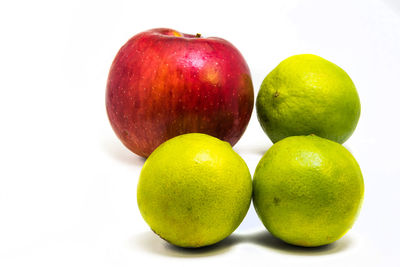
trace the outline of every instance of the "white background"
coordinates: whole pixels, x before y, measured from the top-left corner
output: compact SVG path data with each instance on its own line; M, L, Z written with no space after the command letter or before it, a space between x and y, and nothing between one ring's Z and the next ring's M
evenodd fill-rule
M205 1L37 1L1 1L0 8L0 111L1 116L0 147L0 266L116 266L239 265L250 264L267 266L400 266L399 254L400 196L399 120L400 110L400 2L396 0L376 1ZM112 131L106 116L104 99L106 81L110 65L119 48L134 34L155 27L167 27L188 33L222 37L233 43L244 55L251 70L256 94L264 77L282 60L294 54L311 53L324 57L345 69L356 84L362 103L362 114L356 131L345 145L354 155L362 168L366 187L364 204L357 222L345 237L331 245L313 249L304 249L286 245L272 238L263 227L252 207L241 225L231 237L210 248L191 250L175 248L154 235L142 219L136 204L136 187L143 160L124 148ZM252 173L263 154L272 144L262 131L254 112L249 127L234 149L245 159Z

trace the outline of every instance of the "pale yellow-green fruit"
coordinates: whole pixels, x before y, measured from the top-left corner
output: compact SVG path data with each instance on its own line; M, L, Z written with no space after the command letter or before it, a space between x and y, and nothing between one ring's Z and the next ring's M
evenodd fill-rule
M336 65L316 55L304 54L290 57L281 62L278 66L267 75L262 84L256 100L256 106L258 119L264 131L274 143L286 137L291 136L314 134L343 144L352 134L356 127L360 116L360 100L355 85L345 71Z
M288 243L300 246L311 247L329 244L341 238L352 226L360 210L364 194L364 184L360 167L350 152L341 145L335 142L315 136L292 136L284 139L276 143L268 150L259 163L254 174L253 187L253 201L255 209L260 219L272 235Z
M251 175L246 164L240 156L234 152L229 143L220 140L205 134L193 133L178 136L167 141L157 148L146 161L141 172L137 190L137 200L140 211L144 219L153 231L168 242L181 247L200 247L210 245L219 242L231 234L241 223L247 212L251 201L252 189Z

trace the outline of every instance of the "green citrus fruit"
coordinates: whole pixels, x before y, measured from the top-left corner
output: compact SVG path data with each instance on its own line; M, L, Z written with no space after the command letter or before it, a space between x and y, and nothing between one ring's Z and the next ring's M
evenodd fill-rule
M276 143L268 150L259 163L254 174L253 187L253 201L257 214L271 234L288 243L295 245L308 247L324 245L334 242L345 234L352 226L360 209L364 193L364 185L361 171L354 157L341 145L326 139L315 136L292 136L284 139Z
M210 245L220 241L230 235L239 225L247 213L251 201L252 191L252 184L250 172L244 160L231 148L230 144L205 134L192 133L178 136L167 141L157 148L146 161L141 172L137 192L138 206L143 217L152 230L162 238L175 245L183 247L200 247Z
M256 104L258 119L263 129L274 143L286 137L291 136L314 134L343 144L351 135L355 129L360 115L360 100L354 84L345 71L336 65L318 56L307 54L290 57L283 61L267 75L262 84L257 97Z

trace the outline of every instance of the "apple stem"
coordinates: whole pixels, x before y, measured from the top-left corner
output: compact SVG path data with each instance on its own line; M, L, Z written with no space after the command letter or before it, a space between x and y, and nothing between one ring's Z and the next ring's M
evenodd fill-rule
M198 32L196 35L196 38L200 38L201 36L200 32L199 34Z

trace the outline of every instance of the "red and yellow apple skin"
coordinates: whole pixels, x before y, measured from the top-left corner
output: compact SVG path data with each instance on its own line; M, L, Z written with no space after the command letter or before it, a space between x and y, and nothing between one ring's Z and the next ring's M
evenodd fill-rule
M249 69L242 55L234 46L224 39L212 37L204 38L198 35L184 34L171 29L159 28L140 33L131 38L119 51L112 64L109 74L106 93L106 108L111 125L116 134L125 146L136 154L145 157L149 156L154 149L167 140L182 134L196 132L208 134L228 142L233 146L241 137L246 128L252 113L254 98L253 86Z

